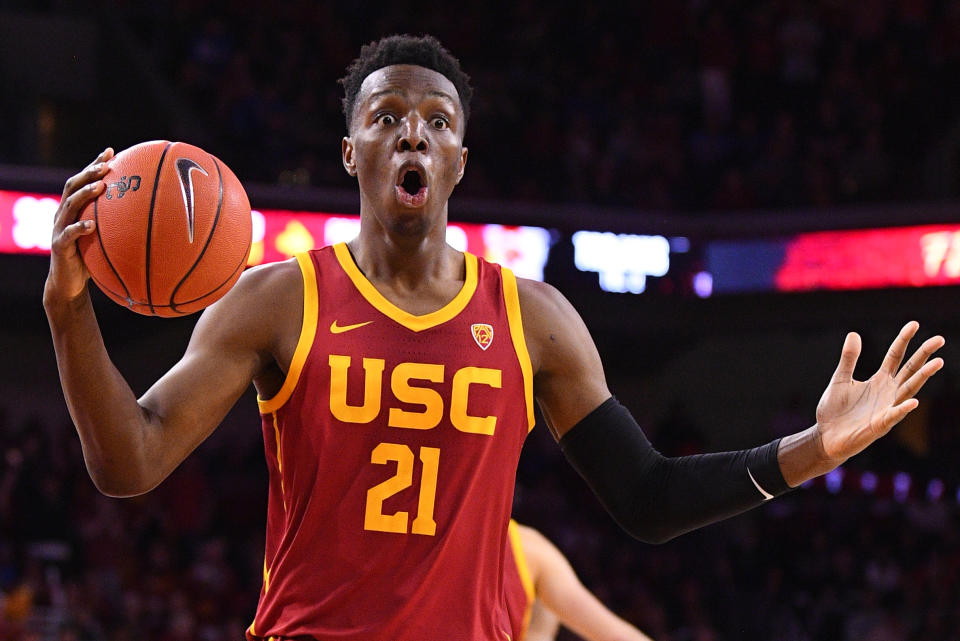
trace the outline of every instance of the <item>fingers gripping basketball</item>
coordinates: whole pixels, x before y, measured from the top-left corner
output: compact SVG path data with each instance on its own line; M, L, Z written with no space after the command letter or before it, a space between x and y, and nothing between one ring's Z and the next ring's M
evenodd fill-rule
M225 294L240 276L246 264L251 244L251 222L249 201L240 182L226 165L200 148L181 142L153 141L139 144L119 153L109 163L109 172L102 178L106 189L83 209L79 220L94 220L96 231L77 240L81 256L94 281L111 299L141 314L161 316L176 316L196 312L213 303Z

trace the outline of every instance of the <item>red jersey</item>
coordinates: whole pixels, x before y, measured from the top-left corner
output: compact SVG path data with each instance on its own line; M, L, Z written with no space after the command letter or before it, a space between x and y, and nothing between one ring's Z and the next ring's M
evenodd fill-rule
M460 292L443 308L420 317L401 310L380 294L358 269L344 243L296 256L305 282L302 331L283 387L272 399L259 401L270 481L263 588L249 638L305 637L325 641L509 641L513 635L504 591L503 574L516 467L523 442L534 423L531 365L523 334L516 281L511 271L465 253L466 279Z
M506 556L503 580L508 612L511 623L513 641L521 641L525 638L531 617L533 604L535 597L535 588L529 570L522 544L519 529L517 522L511 519L508 532L510 544L505 549Z

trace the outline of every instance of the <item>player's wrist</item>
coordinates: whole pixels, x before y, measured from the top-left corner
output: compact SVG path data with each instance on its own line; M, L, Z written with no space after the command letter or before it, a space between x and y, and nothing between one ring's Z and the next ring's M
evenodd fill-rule
M812 428L815 434L814 440L818 462L819 473L814 476L819 476L827 473L835 469L845 463L851 456L840 456L827 447L824 441L823 434L822 424L818 422Z
M48 275L43 292L43 305L48 317L52 319L57 316L78 311L89 303L89 291L86 279L79 288L66 288L57 284L53 277Z
M790 487L796 487L807 481L827 473L844 463L846 459L831 456L823 443L821 425L815 424L809 428L781 439L778 451L778 459L784 479Z

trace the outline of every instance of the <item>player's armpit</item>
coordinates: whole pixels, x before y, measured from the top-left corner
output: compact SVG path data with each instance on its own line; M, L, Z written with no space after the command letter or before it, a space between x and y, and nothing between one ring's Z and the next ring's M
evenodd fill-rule
M555 641L559 632L560 626L559 618L555 613L545 606L541 600L535 599L530 608L530 612L529 623L527 627L526 634L522 637L523 641Z
M534 375L534 394L549 427L557 439L610 396L605 379L602 364L594 342L581 317L565 297L549 284L523 279L517 279L524 331Z
M628 533L645 542L660 543L697 528L746 511L790 489L783 477L777 455L779 439L760 447L744 450L668 458L655 450L627 409L611 397L570 430L559 443L567 459L583 477L611 515Z

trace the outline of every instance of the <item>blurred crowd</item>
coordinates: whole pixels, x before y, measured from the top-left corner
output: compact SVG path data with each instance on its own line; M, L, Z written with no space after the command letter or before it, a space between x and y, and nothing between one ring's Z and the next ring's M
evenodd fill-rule
M926 159L960 115L960 0L879 0L860 4L830 0L777 0L770 2L689 1L668 3L541 3L528 0L449 4L318 3L308 0L278 3L169 1L118 4L168 80L211 136L210 144L245 180L349 187L337 157L344 128L337 80L363 43L392 32L435 33L461 60L478 90L466 141L472 153L461 193L493 198L588 202L645 209L702 210L834 205L840 203L924 198Z
M209 137L203 144L226 161L243 180L351 188L337 156L345 129L337 80L363 43L393 32L434 33L460 58L477 91L467 135L471 158L460 192L471 196L538 201L582 201L630 208L687 211L806 206L924 198L926 161L960 114L960 0L876 0L860 4L833 0L774 0L769 2L537 3L532 0L384 5L363 1L339 3L159 0L147 3L118 0L104 4L126 25ZM519 469L515 515L553 539L600 598L659 641L960 641L960 510L957 497L960 436L953 428L960 402L953 385L929 405L927 442L912 450L889 438L855 461L885 479L905 468L922 488L938 477L947 490L935 496L919 490L900 497L846 486L834 493L822 485L801 489L751 513L655 547L632 542L605 514L541 427L531 435ZM259 430L251 418L224 426L153 493L126 501L102 497L90 482L72 426L12 422L0 412L0 641L239 641L252 618L260 588L267 481ZM674 415L649 431L654 444L669 455L704 451L699 427ZM771 438L803 426L786 414L770 425ZM35 4L69 8L73 4L55 1Z
M78 438L70 425L52 426L29 422L16 428L0 422L0 556L0 638L4 641L119 641L123 640L240 641L251 622L260 590L267 481L262 446L229 447L217 437L184 463L160 488L141 498L119 500L105 497L94 488L84 467Z
M960 407L953 392L929 400L930 432L949 433L932 442L928 459L913 459L892 436L849 465L851 480L858 466L870 466L880 479L874 491L852 482L829 489L819 482L745 515L683 536L663 546L648 546L629 539L608 517L541 426L531 434L521 460L514 512L517 519L540 529L565 552L587 585L606 603L659 641L960 641L960 512L954 461L959 450L950 426ZM13 424L2 418L0 430L0 640L19 641L238 641L251 621L260 589L267 482L259 432L253 420L229 421L156 490L140 498L117 500L99 495L87 476L77 439L70 425ZM702 431L677 412L648 430L655 444L667 455L703 451ZM911 473L914 487L902 493L890 492L889 478L897 469ZM941 492L930 492L933 475L942 481ZM562 640L577 639L566 631Z

